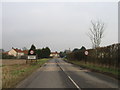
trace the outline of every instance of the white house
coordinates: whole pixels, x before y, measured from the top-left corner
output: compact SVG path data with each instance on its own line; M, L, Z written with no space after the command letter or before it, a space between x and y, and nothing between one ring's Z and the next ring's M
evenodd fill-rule
M20 57L25 55L26 53L27 55L27 51L25 50L23 51L19 49L16 49L12 48L9 52L8 50L8 55L12 55L18 58L20 58Z
M59 57L59 53L55 52L51 52L50 57Z

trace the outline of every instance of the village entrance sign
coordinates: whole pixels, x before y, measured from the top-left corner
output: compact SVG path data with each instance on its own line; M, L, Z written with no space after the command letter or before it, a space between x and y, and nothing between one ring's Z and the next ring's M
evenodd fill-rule
M32 60L36 60L37 59L37 55L36 55L34 50L30 50L30 53L28 55L28 59Z

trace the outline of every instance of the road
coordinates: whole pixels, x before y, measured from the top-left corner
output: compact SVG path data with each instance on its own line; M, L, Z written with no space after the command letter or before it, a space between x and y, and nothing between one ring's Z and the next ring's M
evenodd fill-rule
M99 73L88 71L90 70L84 69L82 68L71 64L64 61L60 58L54 58L50 60L35 72L30 76L23 81L19 84L18 83L17 88L76 88L76 90L82 90L82 88L118 88L119 85L118 80L115 79L105 75Z

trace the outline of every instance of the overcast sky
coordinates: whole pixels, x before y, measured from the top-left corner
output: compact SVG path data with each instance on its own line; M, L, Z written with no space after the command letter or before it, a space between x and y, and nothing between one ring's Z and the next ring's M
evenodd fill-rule
M102 41L101 46L105 46L113 44L118 42L118 3L112 2L61 2L33 2L3 2L2 5L2 47L6 50L10 50L12 46L13 47L20 48L25 47L30 48L31 44L33 44L38 48L46 47L47 46L53 51L63 51L70 48L71 50L75 48L81 48L81 46L85 46L87 48L91 48L92 45L90 40L87 34L91 25L90 21L92 20L94 21L99 20L105 23L105 28L104 37Z

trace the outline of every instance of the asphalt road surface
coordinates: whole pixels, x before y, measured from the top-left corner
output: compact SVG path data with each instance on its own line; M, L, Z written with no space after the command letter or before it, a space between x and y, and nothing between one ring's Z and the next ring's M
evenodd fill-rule
M71 64L66 62L59 58L53 58L46 63L35 72L23 81L18 85L17 84L17 88L75 88L81 90L83 89L81 88L119 88L118 82L119 81L115 79L105 75L99 73L88 71L90 70L84 69L82 68Z

